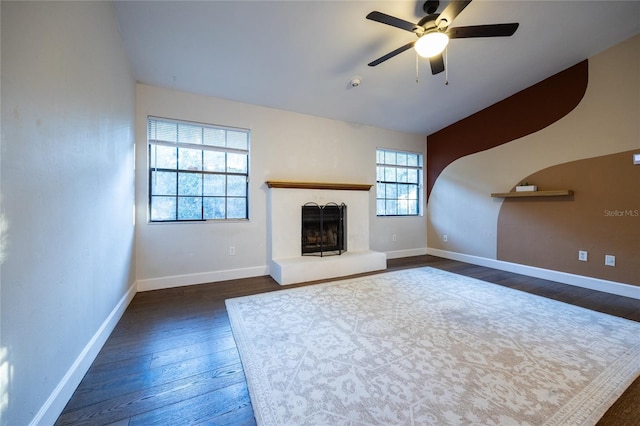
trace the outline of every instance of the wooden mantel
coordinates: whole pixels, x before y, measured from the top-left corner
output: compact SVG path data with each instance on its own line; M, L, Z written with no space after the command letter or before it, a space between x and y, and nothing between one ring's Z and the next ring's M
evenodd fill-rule
M265 181L269 188L307 189L338 190L365 191L369 191L373 185L367 184L343 183L315 182L282 181Z

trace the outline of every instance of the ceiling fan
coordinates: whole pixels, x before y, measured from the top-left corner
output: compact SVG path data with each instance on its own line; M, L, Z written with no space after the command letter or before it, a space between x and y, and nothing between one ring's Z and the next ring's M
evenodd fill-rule
M413 47L420 56L428 58L430 63L432 74L434 75L444 71L445 67L442 54L450 39L463 38L496 37L505 37L513 35L520 23L511 23L467 26L450 28L451 23L472 1L451 1L441 13L436 13L439 4L438 0L427 0L423 6L423 11L428 14L416 24L376 11L369 13L365 18L414 33L419 38L367 64L373 67Z

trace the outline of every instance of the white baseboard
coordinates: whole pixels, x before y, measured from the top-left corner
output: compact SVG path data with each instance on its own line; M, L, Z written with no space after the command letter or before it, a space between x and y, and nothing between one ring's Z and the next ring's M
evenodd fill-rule
M137 286L139 292L191 285L238 279L259 276L269 275L269 270L267 266L264 266L238 269L179 275L155 278L137 280Z
M115 327L138 290L134 281L120 300L85 347L33 419L30 423L31 426L54 424L73 394L109 336Z
M640 287L628 284L562 272L524 265L470 255L433 248L427 248L427 254L468 263L492 268L548 280L618 295L636 299L640 299Z
M408 257L414 256L427 255L427 248L417 248L415 249L408 249L392 251L385 252L387 259L392 259Z

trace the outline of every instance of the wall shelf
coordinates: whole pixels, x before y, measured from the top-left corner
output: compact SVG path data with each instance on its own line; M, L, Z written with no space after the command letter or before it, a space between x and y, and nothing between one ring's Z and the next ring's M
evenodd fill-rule
M492 193L490 197L499 198L510 198L533 197L542 197L565 196L569 196L573 195L573 190L563 189L553 190L529 191L516 192L498 193Z

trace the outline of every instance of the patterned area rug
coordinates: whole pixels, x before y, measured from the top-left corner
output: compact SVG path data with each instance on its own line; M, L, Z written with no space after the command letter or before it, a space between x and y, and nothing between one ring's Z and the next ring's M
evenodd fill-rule
M255 416L259 425L532 425L594 425L640 373L640 323L626 320L431 268L418 268L226 300L229 316L246 375Z

